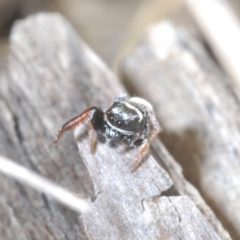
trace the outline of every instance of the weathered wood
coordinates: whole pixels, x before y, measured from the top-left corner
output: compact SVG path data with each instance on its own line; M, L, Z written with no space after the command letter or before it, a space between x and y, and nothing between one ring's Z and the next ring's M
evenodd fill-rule
M67 207L71 209L80 213L88 212L90 205L87 199L83 199L79 197L58 185L39 175L35 173L31 170L17 163L12 160L0 155L0 171L6 175L21 183L31 187L40 192L45 194L61 203Z
M225 0L220 1L216 0L209 1L207 0L186 0L186 3L193 17L199 26L208 43L216 56L217 56L219 62L223 68L231 78L235 81L235 85L240 89L240 71L239 65L240 59L240 48L239 44L240 40L240 24L239 17L235 14L233 9L231 9L231 5ZM238 97L240 97L240 90L238 91Z
M240 173L239 158L240 141L239 128L239 102L235 92L235 86L229 81L207 53L203 46L182 31L176 28L168 22L164 22L149 29L135 47L131 54L126 57L121 66L120 72L128 85L132 92L146 97L153 105L164 130L160 137L172 154L182 165L186 178L192 182L200 191L206 200L211 206L221 221L231 234L232 238L236 240L240 238L239 226L240 222L240 204L239 200L240 194L240 186L239 177ZM171 176L177 186L179 180ZM187 196L191 197L190 191Z
M21 164L50 179L71 191L77 195L85 198L93 195L93 190L91 180L85 166L79 157L74 140L70 135L65 137L67 145L62 141L61 147L57 147L52 144L55 134L62 121L85 107L84 95L79 92L85 92L83 83L78 80L85 77L87 83L90 76L112 75L106 70L102 73L91 68L86 56L81 52L84 45L79 42L77 35L67 23L57 16L50 17L40 15L16 24L11 37L11 51L9 61L9 73L1 80L0 97L0 137L1 141L0 148L0 153L16 160ZM1 239L87 239L78 214L58 205L49 198L28 188L24 188L19 184L0 175L0 190L1 194L0 201L0 214L1 218L0 231ZM91 95L90 88L87 94Z
M51 10L52 8L51 4L52 5L54 1L50 0L1 0L0 3L0 34L6 34L14 21L15 20L21 18L23 18L30 14L37 13L35 12L46 10Z
M81 215L87 236L91 239L226 239L220 232L216 233L206 219L188 198L184 196L164 196L164 192L171 186L172 182L166 171L157 164L153 157L149 157L136 172L131 173L131 167L135 159L136 149L127 151L120 147L116 149L111 148L106 144L99 144L95 155L90 154L87 136L82 138L78 143L81 158L79 157L71 135L63 139L58 147L54 147L51 143L58 128L64 120L84 109L88 106L94 105L105 107L116 95L125 90L113 75L91 50L82 42L69 24L58 15L39 14L17 24L14 28L11 38L11 49L8 72L1 80L0 123L1 127L0 134L1 139L0 152L13 159L18 159L21 164L51 179L79 195L86 196L91 196L91 211ZM15 182L0 176L0 187L1 191L0 206L0 214L1 218L0 235L6 239L86 239L77 215L51 201L47 196L35 192ZM91 176L91 180L81 160L83 159ZM94 187L94 194L92 188L91 181ZM11 222L12 228L8 227Z
M160 164L162 166L166 169L174 183L172 191L176 194L187 196L197 207L205 217L214 229L222 239L231 239L228 233L222 226L222 225L216 217L211 208L207 205L205 201L202 197L197 189L191 184L187 181L183 175L183 169L169 153L164 146L160 141L157 141L152 144L152 151L155 158Z

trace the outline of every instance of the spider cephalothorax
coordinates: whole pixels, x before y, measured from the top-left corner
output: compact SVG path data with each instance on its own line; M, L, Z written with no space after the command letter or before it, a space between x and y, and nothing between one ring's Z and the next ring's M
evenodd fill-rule
M154 114L151 104L144 99L137 97L133 97L127 100L126 94L120 94L107 109L103 110L97 107L92 107L87 109L75 117L66 122L59 131L53 143L57 143L65 131L71 130L82 123L88 122L88 128L90 140L90 147L92 152L94 152L97 140L104 143L108 138L111 146L116 146L120 143L123 143L129 147L137 147L139 148L136 160L133 166L133 171L139 166L144 155L147 151L149 147L149 144L152 140L161 130L160 126Z

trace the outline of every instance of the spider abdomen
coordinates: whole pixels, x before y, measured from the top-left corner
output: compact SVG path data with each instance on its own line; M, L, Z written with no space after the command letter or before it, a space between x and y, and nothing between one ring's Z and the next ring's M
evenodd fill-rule
M144 115L142 111L128 102L122 102L120 103L116 102L110 107L106 113L106 120L107 124L117 131L127 134L132 134L138 132L143 128L145 121Z

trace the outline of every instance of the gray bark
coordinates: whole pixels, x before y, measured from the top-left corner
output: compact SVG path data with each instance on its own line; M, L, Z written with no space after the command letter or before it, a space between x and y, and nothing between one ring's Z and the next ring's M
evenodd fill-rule
M94 53L82 42L69 24L60 15L39 14L16 24L11 35L11 48L9 58L8 72L1 78L0 101L0 137L1 141L0 150L1 154L16 160L23 165L63 186L82 197L90 196L92 208L88 213L82 214L80 220L77 214L59 205L47 196L25 187L0 175L0 216L1 220L0 235L3 239L124 239L229 239L227 234L216 219L211 223L186 196L173 196L178 194L182 191L171 187L172 181L168 174L150 155L136 172L131 173L131 167L135 159L136 149L127 151L121 147L114 149L105 144L98 144L96 153L92 155L89 150L88 137L84 137L78 142L79 154L71 134L64 137L57 147L51 144L58 129L64 121L88 107L94 105L102 107L106 107L116 95L125 90L114 76ZM156 142L160 150L155 150L161 162L174 162L161 144ZM178 165L172 164L171 171L179 171ZM176 173L183 184L187 184L180 173ZM197 198L200 198L195 189L190 192Z
M136 45L132 53L127 56L123 62L120 71L133 94L139 93L147 98L153 104L164 130L161 136L162 142L166 145L170 152L182 165L185 177L196 186L222 222L229 231L234 239L240 239L239 227L240 223L240 185L239 176L240 172L239 157L240 142L239 127L239 98L237 86L231 80L227 79L224 73L211 58L204 47L185 33L168 22L150 28Z

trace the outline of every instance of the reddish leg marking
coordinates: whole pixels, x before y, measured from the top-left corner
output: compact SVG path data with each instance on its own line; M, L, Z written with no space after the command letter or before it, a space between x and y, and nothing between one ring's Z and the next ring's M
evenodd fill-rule
M96 108L97 107L92 107L85 110L77 116L74 117L65 123L58 132L56 137L54 141L54 144L57 144L60 139L64 133L65 132L73 129L77 126L82 123L90 117L92 110L95 110Z
M88 125L88 130L90 143L90 147L91 153L94 153L95 151L97 140L97 134L95 130L94 130L91 122L89 122Z
M159 124L158 121L152 111L146 110L148 111L148 115L149 117L153 128L148 138L149 141L151 142L162 130L162 129Z
M133 172L141 165L143 158L145 154L148 150L150 145L150 143L161 131L162 130L154 114L151 110L147 109L146 110L147 112L151 122L152 128L153 128L150 133L147 140L139 147L139 149L135 162L133 166L132 171Z
M132 172L133 172L141 165L143 158L144 154L148 151L149 147L149 142L148 140L144 142L139 148L139 149L136 159L132 168Z

